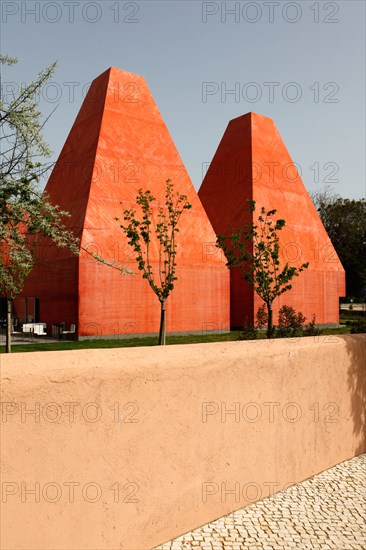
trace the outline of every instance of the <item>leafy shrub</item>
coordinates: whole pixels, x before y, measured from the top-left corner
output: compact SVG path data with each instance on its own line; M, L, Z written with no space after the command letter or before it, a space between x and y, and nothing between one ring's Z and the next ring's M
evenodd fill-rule
M303 331L303 335L306 336L317 336L321 334L321 333L320 329L316 328L316 316L317 315L313 314L312 319L304 328Z
M278 331L280 337L291 337L302 336L303 332L302 327L306 320L305 316L300 312L296 313L293 307L284 305L280 308L278 318Z
M355 323L352 324L352 327L350 331L351 334L366 333L366 322L362 320L360 320Z
M316 327L316 317L313 313L312 319L309 323L305 325L306 317L300 312L296 312L294 307L285 305L280 308L278 316L278 323L277 327L273 327L274 331L273 337L277 338L307 336L317 336L321 334L321 330ZM267 325L268 316L265 304L263 304L258 310L256 316L256 327L260 329L265 328ZM250 338L242 338L246 340ZM248 326L246 330L248 331Z
M252 340L257 339L257 331L256 331L254 326L250 324L245 323L243 326L241 333L239 335L239 340Z
M267 326L268 320L268 316L267 309L265 304L263 304L258 310L256 314L256 326L259 328L266 328Z

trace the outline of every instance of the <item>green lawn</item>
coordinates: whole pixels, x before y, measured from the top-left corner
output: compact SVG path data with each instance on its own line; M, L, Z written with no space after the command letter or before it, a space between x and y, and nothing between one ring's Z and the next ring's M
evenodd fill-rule
M158 337L144 337L138 338L105 339L76 341L62 341L51 343L42 343L34 342L27 344L16 344L12 346L12 353L22 352L45 351L88 349L113 348L147 346L154 346L158 344ZM167 336L167 345L232 341L239 340L240 331L231 331L230 333L214 334L202 334L175 336ZM321 330L323 335L336 334L346 334L350 332L350 327L345 327L330 329L330 328ZM265 332L257 335L259 339L265 338ZM0 353L5 353L5 346L0 346Z
M158 336L154 337L124 338L73 341L62 341L50 343L42 343L16 344L12 346L12 352L47 351L83 349L106 348L134 347L145 346L153 346L158 345ZM239 336L239 331L233 331L229 333L217 334L202 334L175 336L167 336L167 345L180 344L231 341L237 340ZM5 352L5 346L0 346L0 353Z

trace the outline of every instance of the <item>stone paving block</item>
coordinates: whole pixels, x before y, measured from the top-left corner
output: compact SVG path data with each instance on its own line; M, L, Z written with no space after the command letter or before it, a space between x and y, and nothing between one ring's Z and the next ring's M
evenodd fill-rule
M154 550L187 550L191 548L201 548L205 550L285 550L293 548L301 550L366 550L366 455L361 455L288 489L217 520L157 548ZM300 493L301 499L296 498Z
M366 453L336 466L304 482L206 525L157 548L154 550L186 550L193 548L207 550L288 550L294 549L305 550L366 550ZM300 494L302 499L294 498Z

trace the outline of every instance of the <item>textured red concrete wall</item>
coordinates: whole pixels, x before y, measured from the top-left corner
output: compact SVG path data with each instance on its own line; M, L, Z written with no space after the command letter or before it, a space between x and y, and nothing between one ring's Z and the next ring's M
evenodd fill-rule
M229 234L230 226L239 227L251 220L244 200L251 199L256 201L258 210L262 205L267 209L277 209L277 216L286 220L286 227L279 233L282 263L298 266L305 262L310 262L309 268L293 280L293 289L274 301L274 314L276 320L278 310L283 304L290 305L302 312L310 320L315 312L317 323L339 323L339 297L345 294L345 275L344 270L290 156L272 119L253 113L249 113L230 121L199 191L199 195L216 233ZM231 276L231 325L238 327L245 321L253 322L257 309L263 303L242 279L238 272Z
M123 219L123 209L136 207L136 198L139 188L149 189L162 205L165 201L165 181L170 178L179 192L187 195L192 208L183 212L179 226L177 264L177 281L173 292L167 303L167 331L201 331L207 328L219 330L229 328L229 274L223 258L210 252L215 234L176 148L143 77L111 68L94 81L67 140L47 186L51 199L72 214L66 221L67 225L74 228L84 248L136 270L135 276L123 275L109 267L98 264L88 253L82 252L78 260L68 258L46 270L42 264L35 270L25 289L26 295L40 296L42 322L77 322L79 336L125 334L158 332L160 308L157 298L136 267L136 263L116 217ZM158 249L152 246L150 262L157 275ZM60 252L53 248L51 253L57 259Z
M87 95L58 159L46 187L46 191L51 201L70 213L70 217L65 220L65 224L72 229L77 237L81 238L83 229L95 156L103 110L102 90L99 91L99 100L97 104L98 95L91 89ZM40 318L42 322L46 322L50 332L52 323L66 322L67 326L73 323L78 324L78 282L79 260L71 254L54 246L46 239L40 239L36 266L27 280L21 296L36 296L40 298ZM19 300L15 300L15 308L20 308Z

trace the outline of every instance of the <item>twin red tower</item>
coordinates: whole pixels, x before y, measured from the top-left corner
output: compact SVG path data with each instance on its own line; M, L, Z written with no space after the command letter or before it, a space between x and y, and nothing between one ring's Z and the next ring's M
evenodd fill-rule
M134 275L125 275L95 260L92 255L82 250L79 256L74 256L47 243L41 247L37 264L26 284L22 297L16 301L16 315L21 318L26 316L24 304L38 297L36 316L49 326L59 323L76 324L78 337L125 335L157 333L159 326L159 302L147 283L136 268L134 256L116 218L123 218L123 209L135 207L139 188L149 189L161 204L165 199L165 181L170 178L178 191L188 196L192 209L183 212L178 235L177 276L176 287L167 302L167 331L172 332L216 331L242 326L243 322L252 323L261 302L236 271L229 273L223 254L215 246L217 236L250 221L246 199L254 199L258 206L277 210L280 217L286 219L286 227L281 233L282 260L296 266L309 260L310 266L293 284L293 289L277 300L277 309L285 303L301 311L309 320L315 312L318 324L337 323L339 319L339 298L345 291L344 271L300 177L272 120L251 112L230 122L197 195L172 139L144 79L134 74L111 68L94 80L63 148L46 188L51 201L70 213L66 223L80 239L82 248L136 271ZM151 265L157 267L158 248L152 250Z

